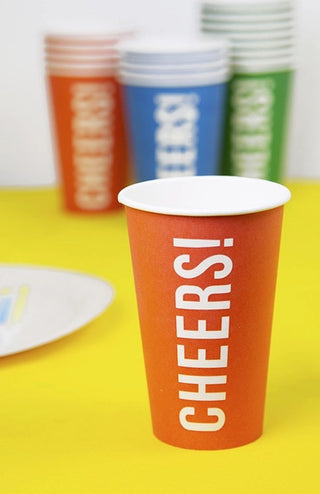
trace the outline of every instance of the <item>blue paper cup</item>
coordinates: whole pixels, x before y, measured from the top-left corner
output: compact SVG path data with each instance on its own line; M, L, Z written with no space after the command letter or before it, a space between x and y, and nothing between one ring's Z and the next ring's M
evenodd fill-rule
M226 110L227 82L229 75L228 41L220 39L209 40L180 38L166 39L148 38L127 42L120 50L120 71L123 88L124 105L133 160L133 181L141 181L174 176L211 175L219 173L221 166L222 142L224 127L224 117Z
M175 176L200 175L212 175L220 173L222 145L226 104L227 82L223 81L215 83L199 85L149 86L138 85L136 79L134 84L126 83L123 87L124 105L127 118L128 130L133 156L133 180L138 181Z

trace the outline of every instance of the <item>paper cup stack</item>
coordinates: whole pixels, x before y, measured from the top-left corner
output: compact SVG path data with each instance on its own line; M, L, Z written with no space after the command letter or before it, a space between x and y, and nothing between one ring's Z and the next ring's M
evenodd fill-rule
M69 75L103 75L113 73L117 70L119 60L118 47L119 42L131 36L133 34L129 31L104 32L72 33L53 33L45 35L45 51L46 71L48 74Z
M294 62L295 27L293 2L289 0L211 0L203 3L201 9L201 29L202 33L225 36L230 40L231 50L231 60L233 68L236 72L240 71L250 72L260 70L268 70L276 68L293 68Z
M46 76L50 105L52 126L56 148L57 168L59 173L65 209L78 212L104 212L118 208L117 195L120 189L125 185L127 178L127 166L126 141L122 103L118 78L118 42L132 35L129 31L98 33L94 31L87 33L70 33L46 34L45 41Z
M227 85L229 73L228 44L226 40L210 40L183 38L166 39L160 38L145 38L125 42L120 49L120 79L123 85L126 115L133 156L133 181L139 181L172 176L208 174L216 174L220 168L224 118L226 105Z
M201 85L224 82L228 79L229 71L228 46L226 40L176 39L165 39L148 38L129 41L120 47L120 66L122 81L126 83L150 86L191 86L195 84Z
M284 176L287 129L293 73L295 66L295 33L294 6L291 0L210 0L202 3L200 25L201 31L206 37L215 36L226 37L230 43L232 77L230 81L227 109L225 139L221 173L267 179L279 182Z

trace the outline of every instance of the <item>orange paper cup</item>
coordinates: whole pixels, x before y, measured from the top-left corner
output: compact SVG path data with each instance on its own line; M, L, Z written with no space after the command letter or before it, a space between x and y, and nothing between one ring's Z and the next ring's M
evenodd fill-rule
M115 75L114 67L94 64L77 66L58 64L48 64L47 71L48 92L50 97L53 128L55 139L57 161L66 209L79 212L106 212L120 207L116 197L120 190L126 185L127 165L126 141L123 114L121 100L120 87Z
M237 177L195 176L153 180L132 185L120 191L119 201L126 206L126 210L151 410L154 434L162 441L183 448L211 450L241 446L257 439L262 434L270 339L283 209L291 194L283 185L263 180Z

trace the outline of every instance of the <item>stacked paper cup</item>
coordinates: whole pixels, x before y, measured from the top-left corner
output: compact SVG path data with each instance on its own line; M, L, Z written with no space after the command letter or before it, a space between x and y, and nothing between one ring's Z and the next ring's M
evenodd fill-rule
M292 0L209 0L201 4L201 32L210 37L219 35L228 38L231 48L231 64L233 75L230 83L223 162L223 173L228 174L264 178L280 182L284 173L288 120L292 82L295 65L295 25L294 6Z
M139 181L170 176L215 174L221 166L221 145L224 121L227 83L229 76L228 43L222 40L208 40L176 38L172 39L143 38L125 42L120 48L120 75L124 90L124 97L129 135L131 139L134 165L133 180Z
M88 212L104 212L118 207L117 194L125 184L127 175L126 164L126 147L122 106L118 78L118 43L132 34L126 31L124 32L80 33L50 33L45 36L45 54L48 91L50 97L52 120L57 159L65 206L68 210Z

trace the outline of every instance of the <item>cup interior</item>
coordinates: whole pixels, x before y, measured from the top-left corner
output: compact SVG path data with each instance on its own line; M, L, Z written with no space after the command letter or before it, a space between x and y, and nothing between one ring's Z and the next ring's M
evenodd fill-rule
M137 183L124 188L118 195L119 202L130 208L162 214L189 216L226 216L252 213L271 209L281 206L289 200L291 195L288 189L282 185L266 180L231 176L194 176L190 177L182 177L166 178Z

